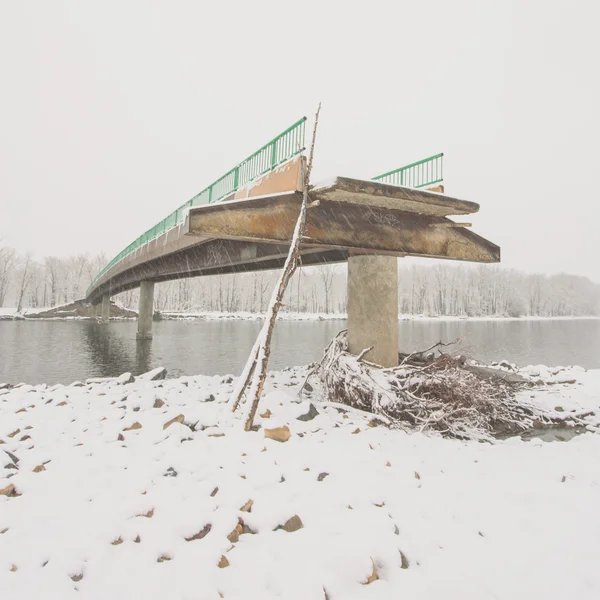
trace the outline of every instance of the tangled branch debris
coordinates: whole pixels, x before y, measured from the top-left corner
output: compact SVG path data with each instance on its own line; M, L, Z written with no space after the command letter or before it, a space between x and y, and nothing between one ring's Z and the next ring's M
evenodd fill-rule
M395 427L419 431L437 432L447 437L462 439L486 439L556 426L581 425L574 416L571 423L556 419L544 408L528 402L516 394L528 382L510 381L498 376L490 376L490 370L479 369L468 362L464 357L445 354L439 349L446 345L439 343L425 351L404 356L399 367L384 369L365 360L348 352L347 338L345 330L336 336L326 350L323 358L310 375L324 400L341 403L387 417Z

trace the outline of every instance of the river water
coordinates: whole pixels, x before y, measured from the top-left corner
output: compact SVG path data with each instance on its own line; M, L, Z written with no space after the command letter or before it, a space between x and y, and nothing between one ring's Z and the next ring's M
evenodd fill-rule
M260 321L226 320L173 320L154 322L153 340L136 341L136 321L115 321L105 325L90 321L33 321L0 321L0 382L15 383L65 383L97 376L115 376L127 371L139 374L161 365L167 368L169 376L200 374L239 374L261 326ZM600 368L600 320L500 321L467 321L416 320L399 322L400 350L408 352L426 348L441 340L445 342L461 338L459 350L484 361L506 359L517 364L580 365L586 368ZM270 368L275 369L304 364L320 359L324 348L335 334L347 325L343 320L327 321L279 321L276 327Z

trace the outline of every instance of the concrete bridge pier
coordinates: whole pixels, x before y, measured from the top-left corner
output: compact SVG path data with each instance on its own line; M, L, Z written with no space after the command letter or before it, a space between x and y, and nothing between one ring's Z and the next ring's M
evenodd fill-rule
M101 312L101 322L108 323L110 319L110 295L105 293L102 297Z
M94 304L93 302L89 314L91 318L99 319L101 316L101 302Z
M154 298L154 282L150 281L141 281L140 286L139 311L137 333L137 339L150 339L152 336L152 330Z
M348 334L349 351L355 355L367 348L373 346L372 350L366 355L364 359L386 367L398 366L398 280L397 257L380 255L350 255L348 259L348 286L347 290Z

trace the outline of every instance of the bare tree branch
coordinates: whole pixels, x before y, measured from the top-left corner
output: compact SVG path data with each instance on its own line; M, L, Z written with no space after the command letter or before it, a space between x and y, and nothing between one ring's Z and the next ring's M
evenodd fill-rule
M272 335L279 310L282 305L283 296L288 284L296 269L298 264L301 241L304 234L308 201L308 190L314 155L315 142L319 116L321 105L319 104L316 114L309 157L303 175L303 200L286 261L278 282L274 290L267 313L267 317L240 378L240 383L233 392L235 410L251 378L250 388L248 394L251 404L245 425L245 430L249 431L252 427L264 386L270 354Z

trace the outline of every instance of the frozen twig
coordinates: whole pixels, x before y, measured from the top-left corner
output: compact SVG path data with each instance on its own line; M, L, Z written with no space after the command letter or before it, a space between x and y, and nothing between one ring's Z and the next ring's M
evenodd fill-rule
M316 134L321 104L316 113L310 152L306 167L303 162L303 196L301 208L296 224L285 264L274 290L267 312L267 317L259 334L252 352L249 357L238 385L233 395L234 401L233 411L237 408L241 398L249 386L248 394L251 404L245 424L245 431L251 431L266 378L271 346L271 340L276 320L286 288L298 265L301 241L304 236L308 198L308 190L313 160Z

